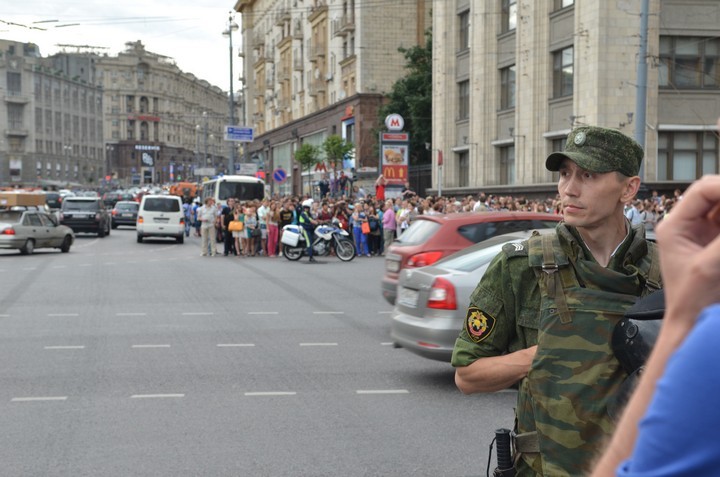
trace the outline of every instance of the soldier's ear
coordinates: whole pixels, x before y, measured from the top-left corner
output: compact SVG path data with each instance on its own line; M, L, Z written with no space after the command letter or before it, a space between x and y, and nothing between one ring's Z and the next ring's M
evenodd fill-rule
M634 176L632 177L628 177L624 179L623 191L620 200L623 204L634 199L637 194L639 190L641 180L639 176Z

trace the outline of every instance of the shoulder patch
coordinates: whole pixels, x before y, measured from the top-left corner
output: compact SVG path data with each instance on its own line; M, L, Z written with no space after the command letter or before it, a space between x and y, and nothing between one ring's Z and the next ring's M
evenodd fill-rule
M502 248L502 250L508 258L512 257L521 256L528 257L528 250L527 241L512 243L505 244Z
M468 308L465 323L466 332L471 340L475 343L479 343L488 337L492 332L494 328L496 320L493 317L486 314L477 307L472 306Z

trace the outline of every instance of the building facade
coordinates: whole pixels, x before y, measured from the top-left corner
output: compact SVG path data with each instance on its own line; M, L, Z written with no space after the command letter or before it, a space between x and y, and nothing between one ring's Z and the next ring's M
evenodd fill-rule
M32 186L57 187L94 185L105 173L103 130L102 123L103 99L102 90L85 75L71 74L56 65L52 59L42 58L36 45L0 39L0 93L2 97L0 110L0 187L25 187Z
M228 95L219 88L179 69L173 59L146 51L141 41L126 43L126 50L115 56L96 56L95 61L98 83L104 91L104 136L106 140L105 152L110 173L120 184L163 183L184 180L194 180L228 170L231 143L223 140L224 125L229 124Z
M666 190L681 189L704 174L718 172L718 135L716 123L720 110L720 1L650 0L647 42L646 125L637 124L636 98L643 88L637 83L642 0L625 0L621 2L593 2L578 0L551 0L539 2L504 0L479 2L468 0L434 0L433 5L433 185L450 194L485 192L547 195L555 192L556 176L545 170L544 160L550 152L561 150L570 131L580 125L596 125L614 128L634 138L638 127L645 128L645 158L641 177L648 188Z
M383 95L389 91L396 80L404 75L404 58L398 48L424 44L424 32L430 25L430 3L423 0L398 0L380 3L372 0L238 0L234 9L242 14L242 24L244 72L241 117L245 124L254 127L255 141L248 146L244 157L269 171L282 167L288 174L289 180L281 184L272 184L273 190L280 193L300 192L302 183L299 169L293 158L294 151L303 143L319 145L330 135L336 134L356 146L353 156L344 166L355 169L358 176L376 176L378 163L377 146L378 110L383 103Z

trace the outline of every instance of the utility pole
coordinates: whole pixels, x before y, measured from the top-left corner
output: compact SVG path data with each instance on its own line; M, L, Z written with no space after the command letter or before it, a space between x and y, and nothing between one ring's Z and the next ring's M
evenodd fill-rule
M238 30L238 25L233 21L232 12L228 21L228 29L222 33L229 37L229 63L230 71L229 75L230 79L229 98L229 109L230 125L235 126L234 102L233 69L233 55L232 32ZM230 140L229 145L229 174L235 174L235 145Z
M645 149L646 116L647 88L647 55L648 33L649 0L642 0L640 23L640 49L638 54L637 73L637 83L635 115L635 140ZM639 174L642 180L644 177L644 164L641 163Z

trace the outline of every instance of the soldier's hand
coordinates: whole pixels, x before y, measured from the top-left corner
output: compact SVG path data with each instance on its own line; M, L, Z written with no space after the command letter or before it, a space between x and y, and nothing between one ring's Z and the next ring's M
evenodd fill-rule
M666 320L685 319L694 323L695 318L703 308L720 300L720 175L708 175L697 181L688 188L682 199L671 212L657 227L657 235L666 301Z

